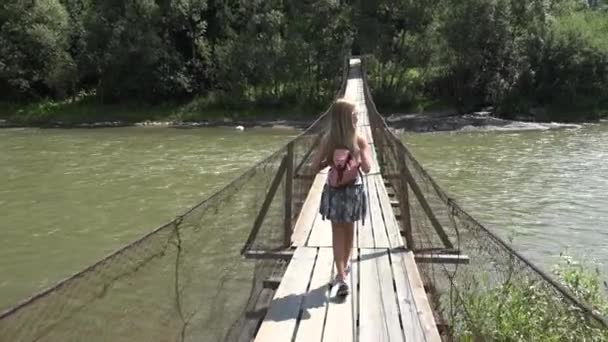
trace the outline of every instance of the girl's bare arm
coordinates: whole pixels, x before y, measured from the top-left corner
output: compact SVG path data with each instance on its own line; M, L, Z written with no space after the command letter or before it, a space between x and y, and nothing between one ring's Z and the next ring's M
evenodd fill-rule
M361 170L366 174L370 172L371 168L371 154L369 145L366 138L364 136L360 135L359 135L357 139L358 147L359 145L361 164Z

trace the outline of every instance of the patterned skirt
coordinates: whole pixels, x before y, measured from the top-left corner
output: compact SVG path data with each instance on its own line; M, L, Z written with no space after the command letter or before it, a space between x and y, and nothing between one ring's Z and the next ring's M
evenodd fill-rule
M349 223L361 220L364 222L367 211L367 200L363 184L359 184L337 189L331 187L325 184L322 194L319 212L324 220L329 220L336 223Z

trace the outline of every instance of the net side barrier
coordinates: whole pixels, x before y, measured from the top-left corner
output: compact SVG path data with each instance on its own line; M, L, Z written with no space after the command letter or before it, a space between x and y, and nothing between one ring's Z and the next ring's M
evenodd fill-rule
M487 341L509 337L495 335L500 327L510 323L514 332L530 332L530 336L521 335L521 340L537 340L540 335L562 341L579 341L583 340L608 341L608 324L606 319L596 310L574 296L572 292L527 259L502 238L469 215L452 197L447 194L421 165L399 137L390 129L377 109L372 97L366 67L368 63L363 57L363 74L366 102L382 175L391 190L400 225L408 247L416 253L418 267L423 277L445 340L460 340ZM521 318L508 317L509 310L521 304L526 317ZM533 320L538 330L532 330L526 325ZM526 303L512 303L521 298L526 298ZM490 305L498 306L491 310Z
M242 257L245 252L258 249L281 249L289 239L293 223L312 181L298 175L310 172L311 154L326 124L326 111L306 130L284 146L240 175L223 188L174 219L81 271L22 302L0 314L0 342L35 341L233 341L246 340L255 333L259 319L263 317L264 303L272 297L273 291L263 281L281 275L285 268L285 261L275 259L253 260ZM343 96L348 73L348 59L344 59L341 78L336 77L336 98Z

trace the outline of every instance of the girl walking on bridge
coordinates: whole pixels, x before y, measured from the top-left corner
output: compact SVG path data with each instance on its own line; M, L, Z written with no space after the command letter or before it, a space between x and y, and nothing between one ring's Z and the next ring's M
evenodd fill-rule
M323 218L331 220L332 230L333 252L336 271L336 276L331 285L338 287L337 295L344 296L349 293L348 279L353 243L355 221L364 220L367 210L366 197L363 184L362 172L369 173L371 165L369 146L365 137L357 133L357 119L356 104L345 99L339 99L333 104L329 114L330 124L328 130L323 137L313 160L313 171L318 172L329 165L328 177L321 196L320 213Z

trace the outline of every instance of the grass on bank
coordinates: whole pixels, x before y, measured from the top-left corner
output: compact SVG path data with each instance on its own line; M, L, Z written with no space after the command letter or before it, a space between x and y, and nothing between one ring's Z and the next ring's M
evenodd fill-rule
M14 125L31 126L63 125L68 126L88 123L109 122L117 122L132 123L148 121L174 121L195 122L221 120L245 120L306 119L314 118L326 109L319 106L285 105L260 105L244 103L237 105L226 105L212 97L196 98L190 101L181 103L165 103L156 105L135 103L107 104L100 103L94 96L82 96L78 98L59 101L47 99L28 104L0 103L0 120L4 120Z
M608 341L608 331L587 317L583 312L562 297L549 285L542 281L535 281L526 275L514 274L510 280L497 287L489 287L487 275L481 274L467 280L469 286L461 294L466 315L460 315L456 322L454 334L462 341ZM602 282L599 272L575 261L570 256L563 256L561 261L554 269L554 273L560 282L566 286L578 299L587 304L598 314L608 317L608 301L606 284Z

